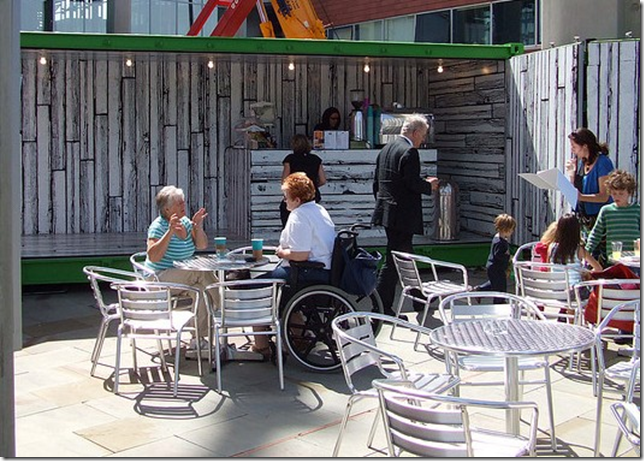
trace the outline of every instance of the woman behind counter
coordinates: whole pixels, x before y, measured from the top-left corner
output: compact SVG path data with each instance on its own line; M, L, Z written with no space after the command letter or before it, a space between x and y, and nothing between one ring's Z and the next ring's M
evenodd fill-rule
M337 108L333 107L328 107L324 112L322 116L322 121L314 126L314 131L326 131L341 130L341 116L340 112Z
M303 172L312 181L315 188L315 201L320 202L321 198L319 187L323 185L327 182L321 158L315 154L311 153L312 147L308 138L304 135L300 134L295 134L291 141L291 147L293 152L285 157L283 161L282 182L292 173L299 172ZM283 229L286 224L290 213L284 200L280 204L280 215Z

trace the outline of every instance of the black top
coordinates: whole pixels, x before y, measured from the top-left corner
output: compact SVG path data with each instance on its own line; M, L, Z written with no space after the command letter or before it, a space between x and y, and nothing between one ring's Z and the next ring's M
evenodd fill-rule
M420 177L420 159L418 150L405 138L399 137L386 145L377 156L373 188L376 204L372 219L372 224L416 234L423 235L423 223L421 194L432 195L432 184Z
M312 180L315 186L316 194L315 202L319 202L321 197L319 190L319 168L322 163L322 159L315 154L310 153L301 155L292 153L285 157L282 163L284 164L288 163L290 167L290 173L303 172Z
M500 272L505 272L509 265L510 258L509 245L508 241L497 234L494 237L492 241L490 251L486 265L486 269L492 267Z

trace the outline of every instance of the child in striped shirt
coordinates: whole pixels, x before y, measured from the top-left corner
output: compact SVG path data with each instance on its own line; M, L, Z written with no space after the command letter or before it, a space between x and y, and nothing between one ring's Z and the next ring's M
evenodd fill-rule
M605 205L601 208L595 224L590 232L586 246L586 250L591 253L599 244L604 236L606 240L606 248L611 248L611 242L622 241L622 247L624 251L634 250L634 240L640 238L640 203L632 203L632 197L636 190L636 182L634 176L624 170L615 170L610 173L606 182L607 189L613 199L613 203Z

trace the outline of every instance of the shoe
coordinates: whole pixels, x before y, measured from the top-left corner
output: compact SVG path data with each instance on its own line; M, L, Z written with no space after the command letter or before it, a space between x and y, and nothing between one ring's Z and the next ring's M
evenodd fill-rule
M394 314L393 310L384 310L384 314L392 317L396 317L395 312ZM408 316L403 314L399 314L398 317L400 319L404 321L408 321Z
M185 358L188 360L197 360L197 342L194 337L190 342L190 343L185 353ZM208 341L203 337L200 341L201 351L201 360L208 360L208 353L209 345Z
M633 341L633 339L629 337L617 337L613 339L614 343L618 345L632 345ZM620 334L631 334L631 333L624 331L620 330Z
M272 351L270 346L266 346L262 348L258 347L254 345L251 347L251 351L262 355L264 361L267 361L271 359Z

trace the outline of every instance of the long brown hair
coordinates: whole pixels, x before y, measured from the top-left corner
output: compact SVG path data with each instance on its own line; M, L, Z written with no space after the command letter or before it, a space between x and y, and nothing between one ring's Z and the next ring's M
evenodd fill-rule
M560 264L564 264L574 262L581 240L581 226L577 217L571 213L566 213L558 220L555 233L554 241L557 245L551 257L552 262Z
M592 165L600 154L607 155L608 153L608 147L606 143L599 143L594 133L587 128L582 127L577 129L569 134L568 138L580 146L586 145L589 152L589 157L586 159L582 159L582 163Z

